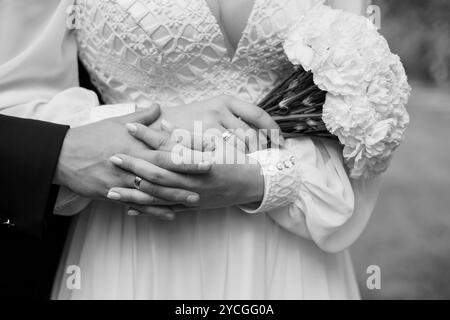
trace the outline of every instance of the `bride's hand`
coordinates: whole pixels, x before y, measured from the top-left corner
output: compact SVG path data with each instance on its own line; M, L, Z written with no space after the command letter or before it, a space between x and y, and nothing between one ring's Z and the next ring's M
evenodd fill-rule
M179 212L229 207L231 206L261 202L264 194L264 178L261 173L259 164L238 164L234 165L220 164L213 165L209 173L200 175L180 174L176 180L158 180L157 183L166 188L173 188L189 190L196 193L200 196L200 201L190 206L181 205L169 206L175 212ZM143 162L138 159L125 155L116 155L122 160L119 166L123 169L128 171L147 180L151 181L155 179L151 164ZM121 194L121 198L125 201L131 203L138 203L138 190L114 188L111 191ZM155 209L160 209L160 207L149 207L130 205L137 212L147 214L152 214Z
M230 129L236 136L241 144L245 144L247 152L254 152L267 147L267 138L268 130L279 130L279 127L269 114L262 109L253 104L245 102L230 96L223 95L211 99L175 107L162 108L160 119L150 127L159 130L161 125L161 120L166 120L176 127L186 130L195 134L201 134L205 131L211 129L217 129L222 133ZM201 125L203 132L194 132L196 123ZM278 144L280 141L272 141ZM257 132L258 129L264 129Z
M187 174L167 175L163 177L159 175L155 175L154 166L143 158L139 159L125 154L119 154L114 157L119 158L121 162L113 162L119 167L152 183L149 191L146 183L140 191L128 188L114 188L109 191L119 194L122 200L129 203L134 213L152 214L156 210L167 209L174 210L178 212L226 207L262 201L264 190L264 179L261 173L259 165L254 161L250 160L247 155L231 144L222 141L220 151L210 152L198 152L186 148L186 151L195 153L208 163L232 163L230 164L214 164L209 172L201 175ZM152 194L159 188L180 189L187 190L199 195L199 201L188 206L181 204L175 205L146 207L132 204L130 203L140 203L141 192ZM135 124L138 130L131 134L136 138L143 141L152 148L156 148L162 142L149 139L146 132L153 130L141 125ZM150 205L152 203L144 203Z

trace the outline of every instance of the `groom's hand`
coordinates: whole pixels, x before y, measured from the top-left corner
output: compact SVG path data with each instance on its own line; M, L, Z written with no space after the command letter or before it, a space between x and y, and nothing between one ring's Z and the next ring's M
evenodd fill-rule
M67 134L60 155L54 179L54 183L68 188L79 195L95 199L107 199L108 191L113 187L132 187L136 176L113 165L109 158L116 154L129 154L137 157L144 152L149 152L149 146L130 135L126 128L125 123L139 123L145 125L150 125L159 117L160 111L159 107L153 107L144 111L121 117L109 119L81 127L70 129ZM200 165L177 165L172 162L170 153L153 149L153 164L169 171L204 173L210 168ZM192 198L197 199L198 195L189 191L180 190L176 193L169 194L163 203L172 201L178 203L192 203ZM159 199L155 198L154 203L158 204ZM154 140L160 140L159 136L155 136ZM164 149L163 144L160 149Z

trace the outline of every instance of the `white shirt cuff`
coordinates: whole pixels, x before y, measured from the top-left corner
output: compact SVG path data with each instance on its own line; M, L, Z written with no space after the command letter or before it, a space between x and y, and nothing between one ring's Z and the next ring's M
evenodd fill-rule
M136 104L132 103L122 103L124 104L103 105L96 107L92 107L90 115L90 121L91 123L107 119L108 118L118 117L122 116L136 112Z

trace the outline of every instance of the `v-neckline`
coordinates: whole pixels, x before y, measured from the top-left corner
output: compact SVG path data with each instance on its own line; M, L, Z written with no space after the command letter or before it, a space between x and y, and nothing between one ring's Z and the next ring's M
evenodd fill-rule
M236 46L236 49L232 55L229 51L226 42L227 36L222 28L222 27L213 12L207 1L208 0L198 0L202 2L211 18L212 18L213 22L218 29L223 39L223 43L222 44L225 50L228 63L233 63L236 59L241 45L247 31L256 9L258 0L253 0L253 5L243 30L242 30L240 38Z

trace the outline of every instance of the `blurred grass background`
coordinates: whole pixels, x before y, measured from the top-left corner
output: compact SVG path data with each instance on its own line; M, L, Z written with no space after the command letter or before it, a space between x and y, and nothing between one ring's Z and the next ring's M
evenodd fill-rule
M352 255L363 299L450 299L450 0L376 0L372 3L378 5L382 8L381 32L389 41L392 51L400 55L407 71L413 90L408 109L411 116L411 123L408 129L404 144L399 148L389 171L385 174L383 187L375 211L366 231L352 248ZM367 275L366 270L369 265L378 265L381 269L381 290L368 290L366 284Z

